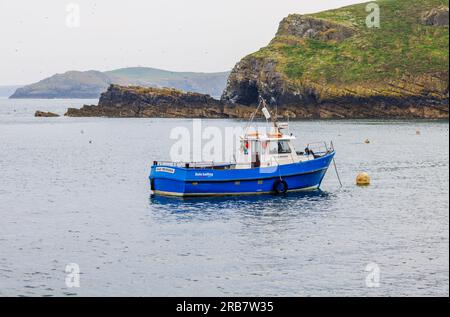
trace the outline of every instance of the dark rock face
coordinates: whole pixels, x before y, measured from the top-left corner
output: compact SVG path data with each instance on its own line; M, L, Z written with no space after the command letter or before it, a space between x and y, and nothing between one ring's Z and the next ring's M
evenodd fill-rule
M449 26L449 8L447 7L438 7L424 13L422 17L422 23L426 25L433 26Z
M59 117L59 115L55 113L50 112L36 111L35 113L35 117Z
M315 119L350 118L354 119L365 118L411 118L445 119L449 117L448 91L448 73L432 74L414 78L406 77L400 80L393 80L386 84L378 86L348 88L341 90L311 83L304 83L299 86L293 84L282 74L275 69L276 61L262 60L250 56L243 59L235 68L230 75L227 88L222 97L222 102L229 104L239 104L254 109L260 95L278 107L280 118L300 119L304 118Z
M242 60L232 71L228 80L227 88L223 94L221 100L226 103L230 102L230 103L246 105L257 105L260 95L268 100L275 98L280 101L287 97L283 93L283 79L281 74L276 71L276 62L272 60L264 60L248 57Z

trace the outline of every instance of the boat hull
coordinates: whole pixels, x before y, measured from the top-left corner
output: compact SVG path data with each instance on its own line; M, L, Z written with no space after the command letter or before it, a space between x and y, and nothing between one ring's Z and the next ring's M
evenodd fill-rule
M219 196L245 195L271 194L276 193L275 186L276 182L283 182L287 185L286 192L312 190L319 189L325 175L331 163L335 153L333 152L322 157L309 161L266 168L217 170L213 169L193 169L169 166L159 165L152 166L150 177L151 189L155 195L186 197Z

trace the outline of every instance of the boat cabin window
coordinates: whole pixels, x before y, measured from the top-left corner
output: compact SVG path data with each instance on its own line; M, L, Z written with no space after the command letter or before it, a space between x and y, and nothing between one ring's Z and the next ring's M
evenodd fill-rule
M290 146L288 141L273 141L275 142L270 142L270 154L290 154L291 152Z
M252 155L258 154L267 153L267 147L269 147L269 152L271 155L282 154L289 154L292 152L288 141L284 140L267 142L267 141L262 142L258 141L250 141L246 140L241 142L241 153L248 156L251 152Z

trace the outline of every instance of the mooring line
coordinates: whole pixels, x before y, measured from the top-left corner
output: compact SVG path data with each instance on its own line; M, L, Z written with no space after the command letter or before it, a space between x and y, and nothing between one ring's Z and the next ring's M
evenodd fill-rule
M333 158L333 162L336 174L341 187L343 187L343 185L341 181L339 173L337 167L334 156Z

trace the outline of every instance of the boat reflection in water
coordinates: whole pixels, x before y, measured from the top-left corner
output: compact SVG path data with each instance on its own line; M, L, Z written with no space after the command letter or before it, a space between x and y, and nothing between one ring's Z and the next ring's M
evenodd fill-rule
M250 215L270 215L279 216L288 214L311 213L316 210L322 212L330 209L330 203L334 195L321 190L316 191L296 192L289 193L282 195L266 195L244 196L222 197L197 197L193 198L169 197L152 194L148 200L153 210L163 214L182 215L187 215L194 216L197 214L203 216L210 214L216 216L219 214L227 214L236 212L243 213Z

